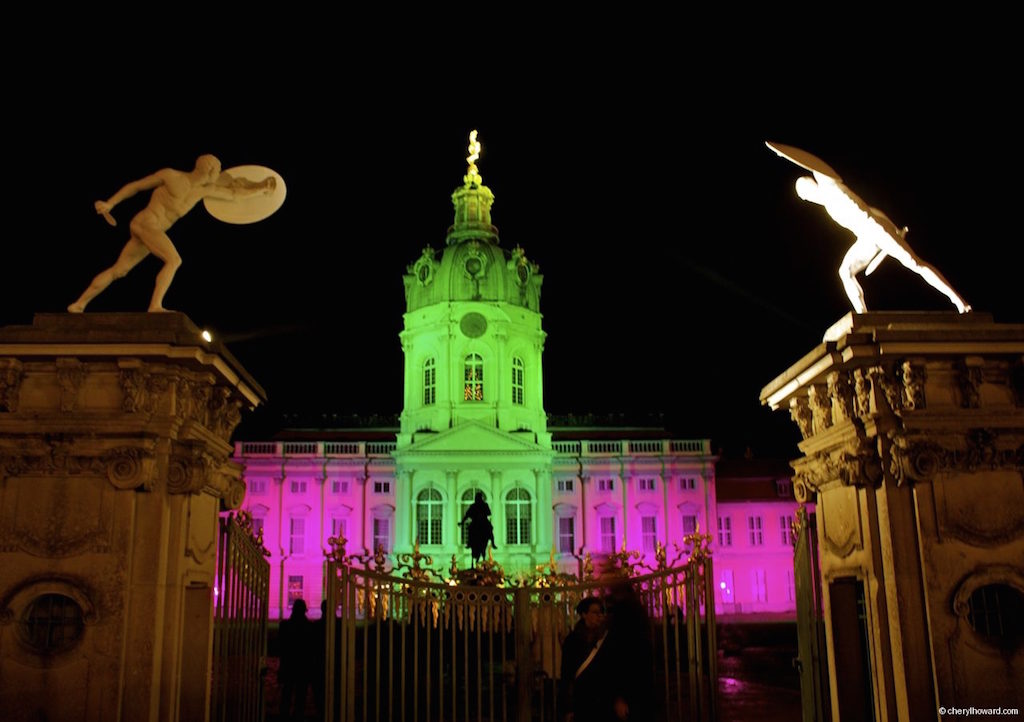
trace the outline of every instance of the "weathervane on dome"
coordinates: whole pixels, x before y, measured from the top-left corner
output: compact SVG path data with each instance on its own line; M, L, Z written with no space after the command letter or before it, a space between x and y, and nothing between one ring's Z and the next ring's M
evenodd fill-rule
M846 186L836 172L821 159L801 149L772 142L766 142L769 148L782 157L812 172L813 177L804 176L796 180L797 195L804 200L822 205L835 222L854 233L856 240L844 257L840 266L839 275L845 290L856 312L863 313L867 311L863 289L856 279L856 274L866 269L865 275L870 275L886 256L892 257L946 296L961 313L969 312L971 308L934 266L930 265L917 256L906 241L907 228L898 228L885 213L869 206Z
M469 137L470 140L468 148L470 154L467 158L468 168L467 174L464 177L464 181L467 186L478 185L482 185L482 178L478 171L476 164L476 160L480 158L481 145L477 139L478 130L472 130Z

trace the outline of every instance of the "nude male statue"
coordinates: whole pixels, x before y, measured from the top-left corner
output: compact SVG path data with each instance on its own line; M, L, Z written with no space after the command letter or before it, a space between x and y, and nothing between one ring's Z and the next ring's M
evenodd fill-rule
M226 200L234 200L260 194L269 195L275 190L276 180L273 176L254 182L222 172L220 161L212 155L201 155L190 173L167 168L141 179L127 184L107 200L95 202L96 212L104 217L110 225L117 225L110 211L119 203L143 190L153 190L148 205L133 218L129 226L131 235L114 265L98 274L79 298L67 308L72 313L83 312L87 304L103 291L115 280L124 276L150 253L165 263L157 275L148 312L164 312L163 299L182 260L166 231L201 200L207 197Z
M886 256L891 257L921 276L925 281L945 295L962 314L972 309L935 267L920 259L905 240L906 228L900 229L880 210L870 207L847 187L830 167L814 155L793 147L769 142L768 146L777 153L800 166L812 171L813 177L801 177L796 182L796 192L801 199L821 205L836 222L854 233L856 240L844 257L839 270L840 278L853 307L859 314L867 311L863 289L856 279L856 274L863 270L869 275Z

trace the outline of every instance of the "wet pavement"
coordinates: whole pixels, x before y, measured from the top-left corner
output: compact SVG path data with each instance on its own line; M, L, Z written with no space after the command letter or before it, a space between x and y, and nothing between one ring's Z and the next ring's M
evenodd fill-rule
M760 722L798 722L801 718L801 705L798 674L791 662L797 651L795 623L783 624L759 624L721 625L719 633L719 699L720 719L726 722L752 720Z

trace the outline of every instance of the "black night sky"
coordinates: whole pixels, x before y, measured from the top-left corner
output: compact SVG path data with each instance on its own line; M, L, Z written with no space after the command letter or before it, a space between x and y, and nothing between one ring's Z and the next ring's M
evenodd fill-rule
M758 390L818 343L824 330L850 309L835 272L853 238L792 191L800 170L764 148L766 138L803 148L826 160L853 190L911 231L907 239L921 257L937 266L973 307L1006 322L1024 322L1019 281L1021 118L1012 94L968 81L904 76L869 84L852 100L826 96L818 85L768 92L760 79L688 78L668 70L640 73L489 77L484 88L457 87L450 76L432 83L323 75L319 85L279 78L259 88L251 82L216 93L184 87L176 103L157 105L119 87L112 93L83 93L86 76L14 86L8 126L8 177L0 325L30 323L33 312L60 312L121 251L128 222L149 195L129 199L114 210L120 226L111 229L93 210L93 202L162 167L190 170L198 153L218 154L224 165L259 164L277 169L289 186L282 211L256 226L228 226L198 207L169 232L184 260L165 303L219 334L270 395L270 405L242 424L240 439L267 434L281 414L397 413L402 406L403 360L398 340L404 303L401 275L427 243L440 250L453 215L449 194L461 182L468 131L477 128L484 149L478 168L496 196L492 214L506 248L522 245L544 274L545 403L548 413L664 413L671 430L688 437L710 436L725 453L796 456L795 429L787 415L759 408ZM863 283L872 310L951 309L943 296L889 259ZM144 311L159 263L150 257L92 304L92 311Z

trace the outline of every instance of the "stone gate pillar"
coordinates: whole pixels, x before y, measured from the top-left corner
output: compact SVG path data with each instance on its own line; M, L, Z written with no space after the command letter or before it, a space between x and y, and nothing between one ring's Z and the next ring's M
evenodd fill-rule
M246 491L228 441L244 409L263 401L263 391L220 344L204 342L197 327L180 313L159 314L39 314L31 326L0 328L0 709L5 720L202 720L208 712L218 511L239 506Z
M788 409L801 431L800 457L795 463L794 489L798 500L816 502L833 720L938 720L940 707L1024 707L1024 638L1020 621L1024 601L1024 325L996 324L988 314L914 313L850 313L828 331L824 342L762 390L761 400L775 409Z

